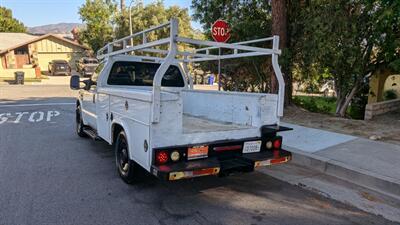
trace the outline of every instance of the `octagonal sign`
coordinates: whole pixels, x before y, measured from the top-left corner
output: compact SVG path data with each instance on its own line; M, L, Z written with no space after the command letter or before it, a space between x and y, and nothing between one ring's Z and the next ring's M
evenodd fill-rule
M231 30L229 25L226 21L222 20L216 20L212 26L211 31L213 39L217 42L227 42L231 36L230 33Z

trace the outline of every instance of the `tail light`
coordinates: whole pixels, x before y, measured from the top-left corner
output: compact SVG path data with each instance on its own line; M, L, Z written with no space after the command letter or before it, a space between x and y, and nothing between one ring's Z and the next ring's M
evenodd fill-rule
M166 164L164 163L168 162L169 156L167 151L159 151L157 152L156 153L156 163L159 164Z
M273 147L276 149L280 149L281 148L282 140L281 138L274 140L273 143Z

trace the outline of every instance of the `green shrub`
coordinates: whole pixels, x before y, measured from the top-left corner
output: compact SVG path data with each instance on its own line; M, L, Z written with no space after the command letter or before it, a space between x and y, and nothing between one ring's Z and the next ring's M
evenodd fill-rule
M397 95L396 91L392 89L388 90L387 89L384 93L384 100L390 100L397 99L398 96Z
M314 112L332 114L335 112L336 104L336 98L332 97L302 96L294 96L293 100L294 104L295 104L309 111Z

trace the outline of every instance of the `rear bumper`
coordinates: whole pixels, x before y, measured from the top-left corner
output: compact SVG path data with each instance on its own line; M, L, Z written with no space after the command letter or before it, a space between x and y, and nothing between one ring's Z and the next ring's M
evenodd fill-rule
M281 149L279 157L274 157L271 151L262 152L245 154L228 159L219 159L216 157L212 157L198 160L181 162L171 165L163 165L159 166L153 165L151 169L152 174L163 180L175 180L191 178L203 176L216 175L224 175L236 172L253 172L256 168L266 166L285 163L291 160L291 153Z

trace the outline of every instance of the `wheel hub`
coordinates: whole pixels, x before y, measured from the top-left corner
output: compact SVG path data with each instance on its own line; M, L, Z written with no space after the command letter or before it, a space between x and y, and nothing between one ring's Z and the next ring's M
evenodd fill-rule
M129 161L128 157L127 150L128 149L124 148L120 151L120 155L119 159L120 158L119 162L121 170L123 170L125 172L128 170L129 166Z

